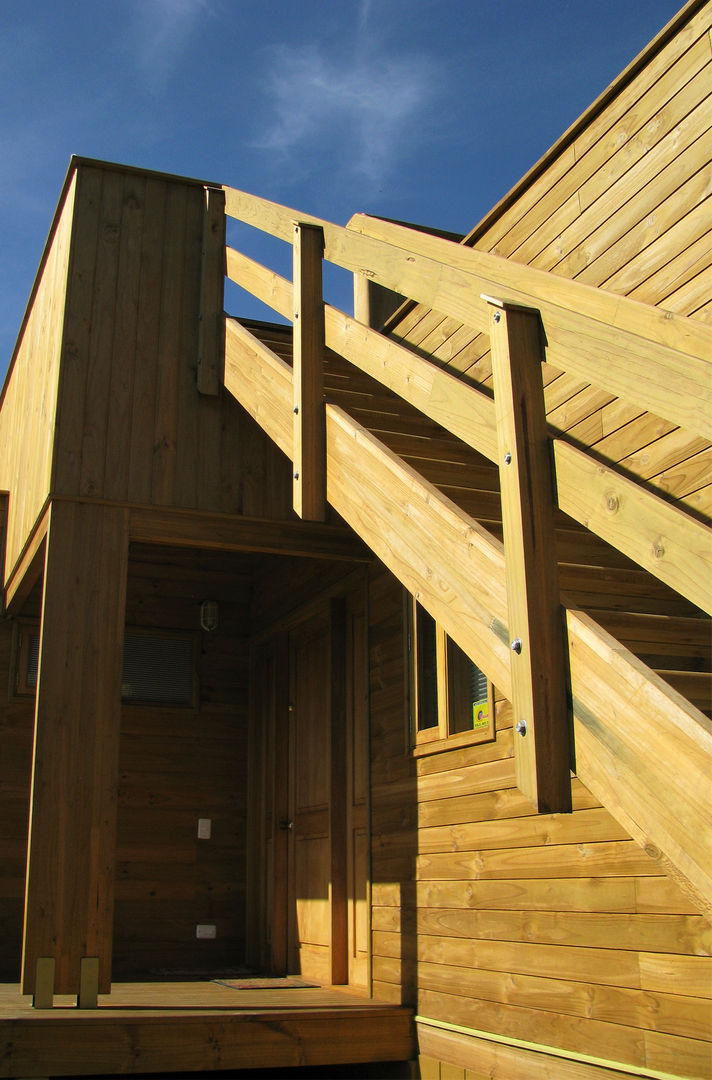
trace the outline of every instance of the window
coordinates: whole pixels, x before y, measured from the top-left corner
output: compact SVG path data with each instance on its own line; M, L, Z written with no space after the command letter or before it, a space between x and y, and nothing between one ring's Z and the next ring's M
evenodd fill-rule
M16 665L15 692L19 695L34 695L36 691L39 653L39 635L37 623L20 620L16 625Z
M495 735L493 690L485 675L446 633L420 604L411 598L410 628L412 740L416 752L428 752L491 740Z
M121 700L126 703L190 706L194 704L195 686L195 636L188 634L173 634L158 630L144 630L132 629L126 631L124 640ZM16 685L16 693L23 694L36 694L39 657L39 628L36 623L20 623Z
M194 690L194 650L195 640L192 635L169 634L159 631L127 630L124 637L121 697L125 703L152 703L165 705L188 706L193 704Z

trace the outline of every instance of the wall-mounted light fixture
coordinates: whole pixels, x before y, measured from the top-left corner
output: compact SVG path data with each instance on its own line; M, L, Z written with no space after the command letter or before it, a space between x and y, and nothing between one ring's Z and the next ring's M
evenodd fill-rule
M207 632L211 632L217 629L219 617L219 609L217 600L207 599L201 603L200 610L200 624L202 629Z

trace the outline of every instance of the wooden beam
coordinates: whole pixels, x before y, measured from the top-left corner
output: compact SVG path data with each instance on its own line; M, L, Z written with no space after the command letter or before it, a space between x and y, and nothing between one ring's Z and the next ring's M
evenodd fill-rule
M346 688L346 601L342 598L333 598L330 603L330 699L329 703L330 743L330 778L329 833L331 872L330 877L331 903L331 968L330 979L332 984L345 984L349 982L348 929L347 805Z
M306 520L324 521L326 510L324 398L323 379L324 339L324 309L322 287L322 260L324 241L321 227L297 222L294 226L293 246L294 316L293 356L293 505L298 516Z
M77 1005L81 1009L96 1009L98 1002L99 976L99 968L100 962L98 957L82 957L80 964L80 982Z
M233 319L226 321L225 387L257 422L288 458L292 460L294 443L292 417L292 368Z
M5 604L8 611L13 611L19 608L27 597L41 575L44 565L44 545L49 522L49 511L47 507L39 520L31 536L25 545L21 556L7 579L5 591Z
M554 497L541 368L541 344L539 318L535 312L491 301L491 342L497 430L509 624L511 636L512 703L514 708L516 777L518 786L540 812L571 812L570 747L567 702L568 680L566 671L554 518Z
M363 273L354 273L354 318L359 322L377 331L381 331L390 317L403 305L405 298L401 295L378 285Z
M479 296L506 295L509 300L539 309L545 326L548 362L703 437L712 438L712 329L701 323L543 271L378 219L359 217L346 229L234 189L226 188L226 213L285 240L290 240L295 218L324 228L324 258L353 272L365 273L379 284L439 310L484 333L488 330L487 311Z
M634 480L624 476L563 439L552 439L559 508L704 611L712 614L712 539L709 528L677 506L663 500Z
M510 654L502 544L340 409L327 404L327 494L330 503L404 585L508 698L511 693Z
M223 190L206 186L203 213L203 225L201 259L200 311L198 335L197 386L200 393L216 396L223 381L224 339L222 328L225 261L225 200Z
M185 547L203 548L213 550L255 552L327 558L346 561L369 562L371 556L362 541L341 525L280 521L152 507L140 507L129 510L129 528L131 541Z
M712 613L712 545L708 528L680 509L560 438L552 437L558 504L561 509L705 611ZM326 310L326 344L492 461L498 460L494 402L480 391L327 305ZM288 366L247 331L228 320L228 339L232 355L231 390L289 456L291 443L285 429L287 396L291 373ZM260 356L271 374L261 371ZM247 351L254 368L242 358Z
M127 1075L127 1068L141 1074L166 1073L176 1076L245 1069L253 1071L302 1067L302 1075L320 1066L326 1069L358 1062L406 1061L416 1053L411 1010L376 1003L342 991L316 992L321 998L300 1007L283 994L266 1007L248 1007L236 998L250 992L221 990L221 998L204 997L204 983L165 984L159 1008L145 1007L147 984L130 986L124 1006L100 1008L90 1014L59 1008L44 1016L22 1009L13 1009L11 1018L3 1021L2 1062L4 1076L31 1077L70 1075Z
M567 615L576 753L576 772L580 779L660 866L661 870L672 875L708 918L712 916L712 831L707 827L712 809L710 774L712 763L712 723L583 612L568 610Z
M443 275L432 282L430 297L408 293L411 297L461 319L467 325L486 333L487 328L471 299L469 317L462 306L460 272L470 278L472 295L506 295L508 301L539 309L546 334L546 361L705 438L712 438L712 328L698 321L510 260L359 213L348 224L363 237L386 242L404 250L421 270L437 275L437 265L443 266Z
M37 957L35 968L35 981L33 997L33 1007L37 1009L49 1009L53 1008L56 961L54 957Z
M100 957L99 989L106 993L110 987L121 677L128 540L128 512L121 508L65 502L52 503L46 547L35 721L34 756L29 832L23 956L23 993L34 993L37 958L52 957L56 960L55 994L77 994L80 988L80 966L83 956Z

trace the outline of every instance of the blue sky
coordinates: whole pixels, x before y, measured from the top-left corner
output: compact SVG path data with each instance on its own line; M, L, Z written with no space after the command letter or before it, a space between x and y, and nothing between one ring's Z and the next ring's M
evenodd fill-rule
M227 183L337 222L363 211L465 232L480 219L680 8L675 0L180 0L0 0L0 378L4 377L71 153ZM231 297L230 310L239 314L240 299ZM347 287L337 281L329 286L337 295Z

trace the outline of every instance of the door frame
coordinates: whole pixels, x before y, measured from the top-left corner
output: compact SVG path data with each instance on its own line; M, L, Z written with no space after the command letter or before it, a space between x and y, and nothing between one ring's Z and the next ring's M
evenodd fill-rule
M330 745L329 843L330 847L330 967L332 983L370 987L370 837L368 797L368 674L366 634L356 635L352 629L354 615L367 627L367 591L364 571L341 582L341 588L294 611L277 626L262 632L252 651L250 758L247 960L250 967L276 975L289 974L289 881L293 868L290 792L290 633L320 616L329 621L328 708L325 712L325 729ZM360 783L362 805L354 812L354 772L348 750L357 736L367 744L362 748L365 776ZM349 894L355 891L354 813L358 814L359 834L365 846L365 878L360 899ZM352 961L357 931L356 901L366 905L365 945L359 966ZM360 711L359 734L355 736L354 712ZM362 699L357 707L352 701L359 693ZM359 647L364 655L355 657Z

